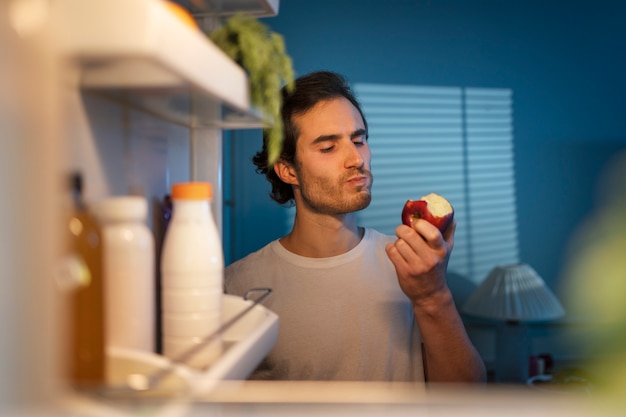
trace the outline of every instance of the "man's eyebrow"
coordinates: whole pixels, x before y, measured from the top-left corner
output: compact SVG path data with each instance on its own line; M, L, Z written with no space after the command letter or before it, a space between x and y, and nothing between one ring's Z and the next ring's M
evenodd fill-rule
M327 135L322 135L313 140L312 144L316 144L328 141L332 141L337 140L341 138L341 134L331 134ZM356 130L350 134L350 138L353 138L361 136L366 136L367 138L367 130L363 128L361 128Z
M349 136L352 138L362 136L368 137L368 133L366 129L362 128L356 130Z
M323 135L319 136L313 140L312 144L316 144L329 141L333 141L337 140L341 138L341 135L337 134L332 134L328 135Z

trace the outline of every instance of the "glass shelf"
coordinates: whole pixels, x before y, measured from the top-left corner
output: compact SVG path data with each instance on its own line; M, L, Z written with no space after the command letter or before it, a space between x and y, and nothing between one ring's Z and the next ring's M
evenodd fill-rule
M84 88L83 91L90 94L96 95L151 115L172 123L192 128L198 128L209 127L223 129L238 129L261 128L265 127L262 117L254 108L247 111L242 111L224 101L215 98L192 87L178 88Z

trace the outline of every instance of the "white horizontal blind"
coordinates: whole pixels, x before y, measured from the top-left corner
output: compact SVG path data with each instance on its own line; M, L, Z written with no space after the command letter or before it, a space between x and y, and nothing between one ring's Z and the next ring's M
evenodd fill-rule
M519 261L515 192L513 152L513 114L512 91L507 89L488 89L466 88L465 93L467 165L467 191L469 206L469 242L471 267L471 275L477 280L482 280L495 265L513 263Z
M457 221L454 250L449 263L449 271L479 283L495 265L518 262L518 250L513 157L512 106L512 91L507 89L488 89L371 84L356 84L354 88L369 126L369 143L372 153L372 171L374 175L372 202L368 208L358 213L360 224L393 236L401 220L402 208L407 199L415 199L434 191L446 197L454 207ZM290 230L293 220L294 208L288 210L286 230Z
M372 152L372 171L374 175L371 206L359 213L360 224L392 235L400 221L401 209L407 199L416 199L430 192L436 192L448 198L454 207L457 224L454 249L449 266L450 271L466 277L477 283L483 279L492 267L498 264L517 262L518 256L512 137L512 92L505 89L466 89L455 87L398 86L374 84L356 84L355 90L369 124L369 142Z

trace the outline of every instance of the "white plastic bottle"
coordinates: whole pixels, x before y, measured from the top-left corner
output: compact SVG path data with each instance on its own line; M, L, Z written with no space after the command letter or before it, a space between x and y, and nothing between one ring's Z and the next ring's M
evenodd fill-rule
M162 331L163 355L171 359L177 360L189 350L197 346L208 336L216 331L221 325L224 262L221 241L210 207L212 188L210 183L202 182L174 183L171 192L173 206L172 217L164 238L161 263ZM217 337L184 362L189 366L201 369L211 365L222 353L221 337Z
M148 209L146 198L137 196L122 196L103 199L93 206L93 210L102 227L103 253L103 273L106 295L107 347L126 348L154 352L156 344L156 303L155 246L153 234L146 224Z

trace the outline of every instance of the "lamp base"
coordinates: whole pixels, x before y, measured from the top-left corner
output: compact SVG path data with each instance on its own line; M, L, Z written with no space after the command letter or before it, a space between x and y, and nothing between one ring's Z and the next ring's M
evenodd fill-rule
M528 370L529 342L526 326L516 321L508 321L497 325L494 381L501 383L526 383L529 375Z

